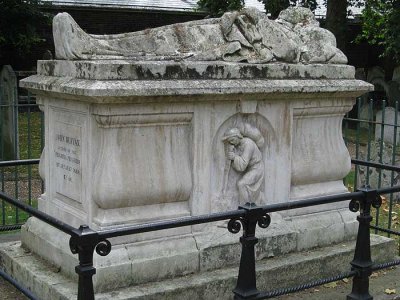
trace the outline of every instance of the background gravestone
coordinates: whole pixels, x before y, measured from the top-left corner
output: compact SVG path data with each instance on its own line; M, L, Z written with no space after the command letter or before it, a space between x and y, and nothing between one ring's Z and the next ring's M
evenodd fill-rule
M400 115L397 111L397 124L396 123L396 112L395 108L391 107L386 107L384 114L382 110L378 111L376 115L376 120L377 124L375 128L375 140L377 141L381 139L382 132L382 128L379 123L384 123L383 134L382 138L385 143L394 144L395 131L396 133L396 145L400 144L400 129L398 126L396 131L395 126L400 124Z
M394 143L399 146L400 136L400 128L395 129L395 125L400 125L400 113L395 111L397 110L392 107L386 107L384 111L384 116L382 110L378 111L376 115L375 141L371 143L369 158L366 153L361 154L362 159L389 165L398 165L399 161L397 157L393 160ZM366 184L370 185L373 188L387 187L399 184L400 177L398 172L393 172L389 170L383 170L375 168L369 168L365 166L358 166L358 186L362 186ZM400 197L400 193L394 193L394 198L397 202ZM382 133L382 127L379 123L383 121L384 125ZM381 139L384 142L381 144ZM396 113L397 115L397 121L396 118Z
M18 149L17 120L17 112L15 104L17 103L17 78L11 66L7 65L2 68L0 75L0 129L1 134L0 139L0 160L9 160L18 159Z
M368 185L373 188L380 188L394 186L398 185L400 182L400 177L398 172L393 172L389 170L385 170L376 168L363 166L359 166L358 169L357 186L360 187L364 185ZM375 141L371 143L370 154L368 158L366 153L361 153L361 159L366 160L373 162L380 163L387 165L399 166L399 160L397 156L393 162L393 144L384 142L381 150L381 145L380 141ZM399 201L400 197L400 193L393 193L394 200Z
M370 107L368 99L369 98L364 95L360 97L361 99L361 103L360 108L358 114L358 118L363 121L359 123L360 128L364 128L368 129L369 127L370 121L373 121L373 111L370 111Z

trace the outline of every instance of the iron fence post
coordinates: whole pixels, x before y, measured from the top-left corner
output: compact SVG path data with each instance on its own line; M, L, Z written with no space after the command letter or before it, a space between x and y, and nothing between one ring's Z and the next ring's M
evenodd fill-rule
M98 239L97 234L93 231L86 225L81 225L78 231L78 235L70 238L70 248L73 254L78 253L79 265L75 267L75 272L79 275L78 286L78 300L94 300L94 292L92 278L96 271L96 270L93 266L93 256L95 247Z
M360 200L352 200L349 206L350 210L354 212L361 211L357 218L359 225L354 258L351 263L352 269L357 272L353 279L352 292L347 296L347 300L369 300L374 298L369 293L369 277L372 272L372 265L370 243L370 222L372 221L371 210L371 206L378 208L381 204L381 200L377 193L377 191L366 186L358 190L364 192L364 197Z
M77 300L94 300L94 290L92 278L96 273L96 269L93 265L93 257L95 249L99 255L104 256L108 255L111 250L111 245L109 241L100 239L98 233L92 230L86 225L82 225L77 231L76 235L71 237L70 242L71 253L78 254L79 265L74 268L79 277L78 284L78 293Z
M240 263L238 277L236 286L232 292L235 294L234 299L238 300L241 299L251 299L259 294L256 284L255 257L255 246L258 242L258 239L255 235L256 224L263 228L267 228L270 223L270 218L261 207L257 207L254 203L248 203L238 208L246 210L245 216L237 219L231 219L228 224L228 230L233 233L239 232L242 224L243 228L243 234L240 240L242 247Z

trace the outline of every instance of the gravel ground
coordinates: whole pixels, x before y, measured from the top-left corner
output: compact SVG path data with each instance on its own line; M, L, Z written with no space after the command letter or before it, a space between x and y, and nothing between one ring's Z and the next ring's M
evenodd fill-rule
M40 198L39 197L42 193L42 181L39 179L32 179L30 183L31 185L31 194L29 194L29 181L25 179L22 179L18 181L4 181L3 185L3 189L6 194L10 196L15 198L16 197L16 195L19 200L25 201L29 199L29 195L32 200Z

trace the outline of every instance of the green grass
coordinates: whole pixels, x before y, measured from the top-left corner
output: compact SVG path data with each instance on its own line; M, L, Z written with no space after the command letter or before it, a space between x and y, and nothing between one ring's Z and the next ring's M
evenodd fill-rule
M28 218L29 214L19 209L18 213L16 208L10 205L6 204L4 207L4 211L2 207L0 210L0 224L5 225L10 225L21 224L25 222Z
M10 196L33 206L37 208L37 200L35 199L40 191L40 182L36 181L36 194L28 192L32 187L27 178L39 179L38 169L38 165L27 166L9 167L0 168L0 189ZM40 158L42 146L42 113L38 111L20 112L18 115L18 121L19 155L19 159L36 159ZM0 225L12 225L24 223L29 216L27 213L10 205L3 201L0 201Z
M344 178L344 183L347 188L351 191L352 191L355 184L355 171L353 170L351 170L348 175Z
M18 119L19 133L19 147L20 159L35 159L40 158L42 146L42 138L41 134L42 128L41 124L42 120L42 116L41 112L35 112L27 112L19 113Z

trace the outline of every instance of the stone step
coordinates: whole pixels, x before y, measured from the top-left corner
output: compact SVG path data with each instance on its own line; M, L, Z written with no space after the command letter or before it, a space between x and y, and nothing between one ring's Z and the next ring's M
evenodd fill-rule
M288 287L309 282L317 279L331 276L348 271L350 267L349 263L353 258L355 242L346 242L326 247L267 259L257 262L257 280L259 289L263 290ZM232 290L235 285L239 267L234 267L185 276L169 280L138 285L109 292L96 294L96 300L133 300L188 299L192 300L199 299L221 300L233 298ZM0 243L0 257L1 267L9 274L29 289L41 299L62 300L71 300L77 298L77 283L64 276L59 270L21 247L19 242ZM372 235L371 238L373 261L378 263L395 260L396 246L394 241L385 237Z

